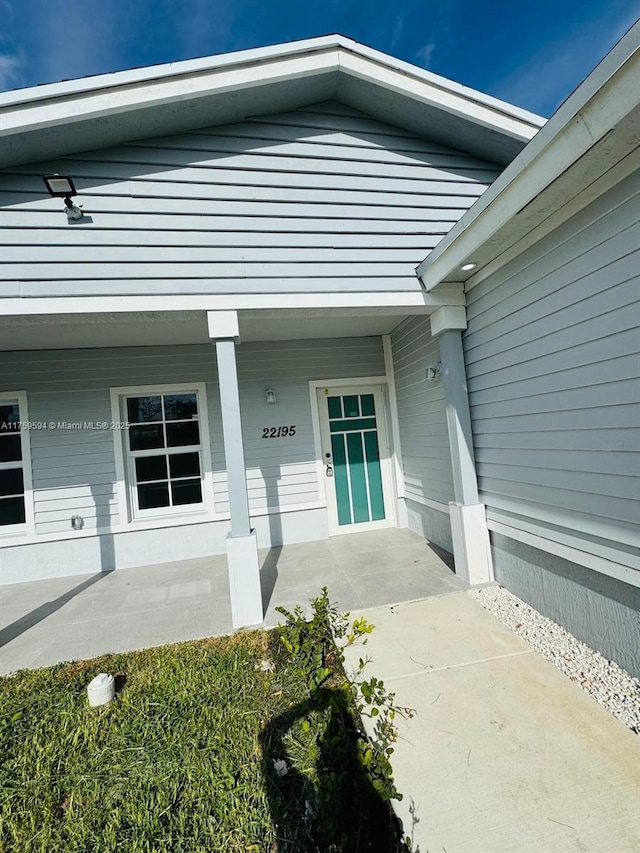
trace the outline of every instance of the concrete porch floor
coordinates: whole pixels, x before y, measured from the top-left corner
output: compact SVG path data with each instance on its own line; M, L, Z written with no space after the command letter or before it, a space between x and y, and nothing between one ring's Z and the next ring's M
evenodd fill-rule
M222 555L106 573L76 576L7 586L0 593L0 673L6 674L21 668L35 668L60 662L232 632L226 557ZM331 539L267 549L260 552L265 625L275 625L282 617L274 610L279 604L291 609L297 604L305 605L327 585L331 599L342 609L352 610L399 603L464 589L466 585L452 573L450 555L407 530L390 529L335 537Z

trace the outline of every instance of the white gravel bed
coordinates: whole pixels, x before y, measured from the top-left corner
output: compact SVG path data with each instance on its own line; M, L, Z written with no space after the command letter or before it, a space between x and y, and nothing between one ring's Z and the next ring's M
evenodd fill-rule
M573 681L577 683L599 703L636 734L640 736L640 680L632 676L615 662L607 660L601 653L593 650L550 619L544 616L501 586L492 586L468 591L470 595L501 622L526 641L532 648L550 661Z

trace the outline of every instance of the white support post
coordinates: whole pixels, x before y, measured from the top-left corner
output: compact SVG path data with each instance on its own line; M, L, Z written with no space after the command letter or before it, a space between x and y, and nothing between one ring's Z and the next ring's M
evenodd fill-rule
M493 581L493 571L485 508L479 501L471 422L465 371L462 331L466 326L466 312L464 308L457 306L440 309L433 314L431 320L432 335L438 338L442 368L442 376L454 487L455 501L449 504L456 573L472 585Z
M231 522L231 531L227 538L227 553L233 628L246 627L262 623L263 616L259 561L256 532L251 529L250 521L235 349L236 344L239 340L239 329L237 312L207 312L209 336L215 343L219 385Z

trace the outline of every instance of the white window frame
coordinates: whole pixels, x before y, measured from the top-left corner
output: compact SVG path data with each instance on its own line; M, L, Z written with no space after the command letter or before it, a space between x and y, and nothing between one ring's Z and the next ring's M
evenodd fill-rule
M11 525L0 525L0 537L14 536L18 534L35 534L35 521L30 440L30 431L28 427L29 417L26 391L12 391L8 392L0 392L0 406L18 402L19 418L22 425L20 430L22 457L21 463L23 474L25 513L25 522ZM17 467L14 462L0 463L0 469L7 469Z
M110 389L112 418L113 424L126 423L128 419L126 401L128 397L174 394L195 393L197 398L200 439L199 451L201 463L202 503L169 507L161 507L145 510L138 510L137 493L133 468L135 457L129 452L128 429L113 429L117 480L116 489L121 520L133 528L138 523L144 523L146 527L150 521L160 521L171 518L208 517L215 518L212 465L206 389L206 383L176 383L173 384L125 386ZM164 452L162 448L157 448L158 453Z

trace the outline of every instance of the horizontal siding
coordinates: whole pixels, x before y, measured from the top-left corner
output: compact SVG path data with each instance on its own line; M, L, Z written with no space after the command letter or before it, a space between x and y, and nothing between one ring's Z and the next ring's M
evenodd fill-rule
M640 302L640 175L636 173L468 293L468 326L464 340L479 485L489 518L640 569Z
M496 177L500 167L407 134L331 102L281 115L68 157L55 162L24 166L0 174L1 241L0 296L172 292L319 292L418 289L414 269ZM70 173L74 178L87 217L81 222L67 223L59 200L46 198L40 175L49 172Z
M417 500L426 499L446 504L453 499L453 485L442 383L425 380L425 371L428 366L439 362L440 358L437 341L431 337L429 318L408 318L396 328L391 336L406 497Z
M236 349L245 442L250 510L255 511L318 503L319 495L308 381L384 374L384 359L379 336L349 339L290 341L241 345ZM110 387L206 383L216 511L228 512L228 496L214 347L208 344L165 348L151 347L96 350L15 352L0 353L1 391L27 390L30 420L34 422L59 422L111 421ZM36 529L40 535L69 532L71 515L82 515L85 530L116 526L127 518L119 516L115 490L116 473L113 434L109 431L34 430L30 431ZM295 437L262 440L263 426L296 426ZM267 405L264 397L267 386L276 389L277 405Z

